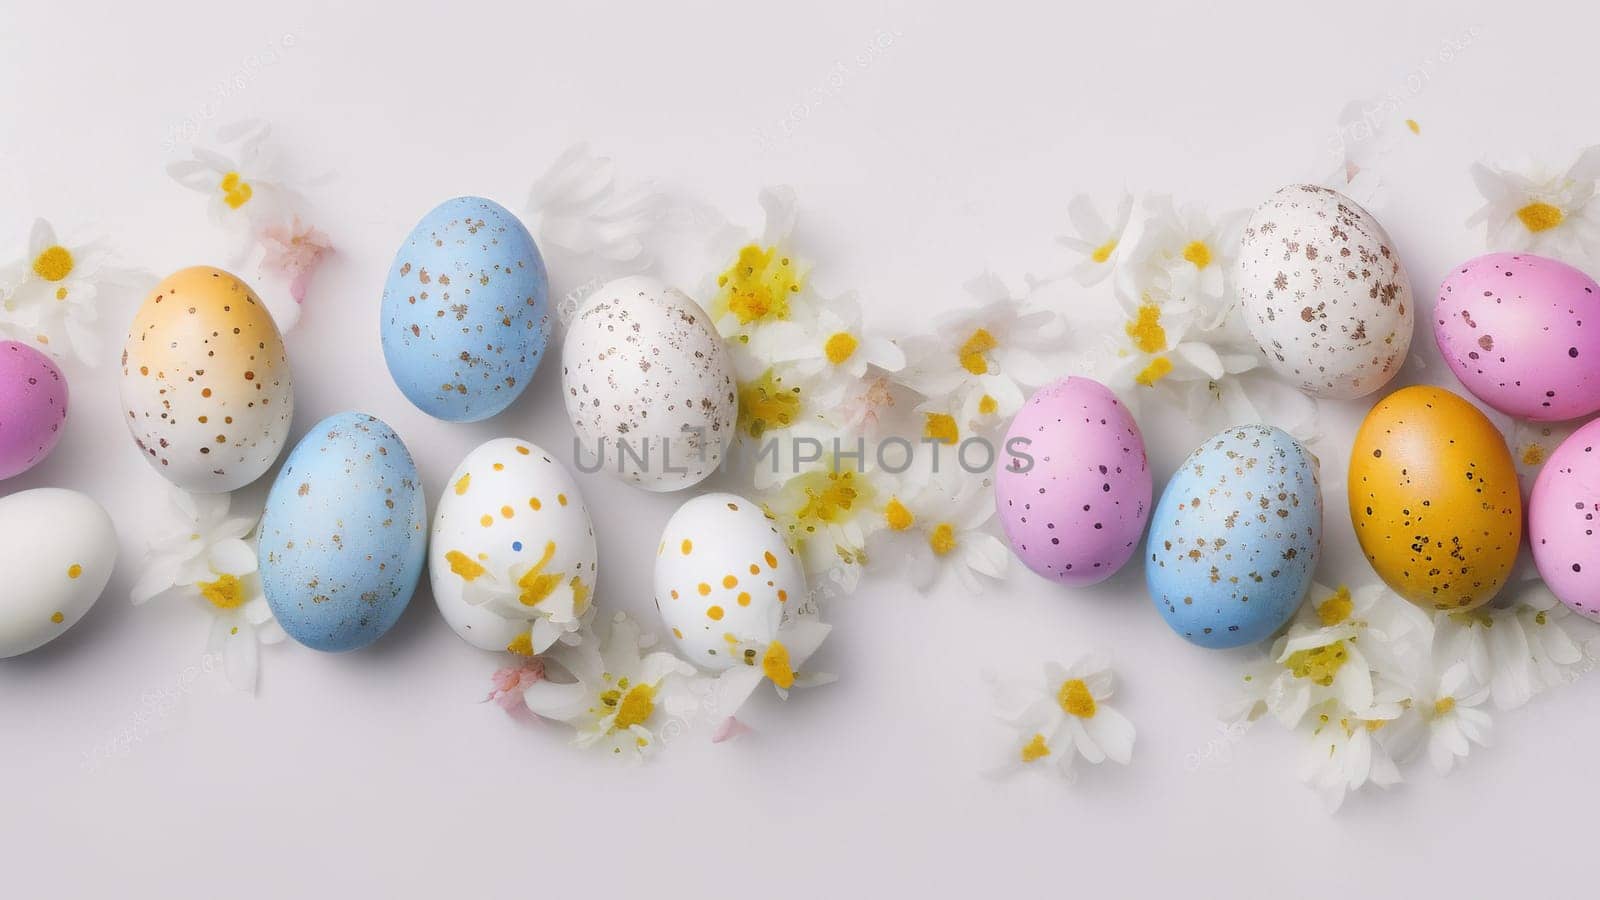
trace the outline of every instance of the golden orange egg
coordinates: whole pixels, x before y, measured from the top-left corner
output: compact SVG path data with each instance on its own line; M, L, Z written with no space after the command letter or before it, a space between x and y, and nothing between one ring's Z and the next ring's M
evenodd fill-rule
M1397 593L1424 608L1457 611L1475 608L1491 600L1506 582L1517 556L1522 530L1522 502L1513 461L1502 435L1476 407L1452 392L1435 386L1412 386L1392 393L1371 409L1356 436L1348 476L1348 495L1352 522L1363 551L1377 573Z

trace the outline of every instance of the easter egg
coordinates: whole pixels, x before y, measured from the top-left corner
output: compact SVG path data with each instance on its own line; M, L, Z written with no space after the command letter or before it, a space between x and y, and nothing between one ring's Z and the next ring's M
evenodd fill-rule
M132 321L122 357L121 396L127 424L143 457L157 472L184 490L205 493L229 492L254 482L274 464L288 438L294 407L293 387L283 341L272 317L256 293L238 277L219 269L201 266L183 269L164 279L148 295Z
M1299 184L1281 188L1251 213L1241 239L1236 272L1241 305L1248 328L1275 372L1315 397L1348 400L1369 394L1388 384L1404 362L1413 334L1413 305L1409 281L1391 239L1375 218L1347 197L1319 185Z
M86 614L103 592L115 567L118 545L112 522L101 506L89 497L70 490L42 488L0 497L0 618L0 658L8 658L34 650L61 635Z
M412 458L399 437L381 420L361 413L341 413L318 422L291 451L268 496L259 528L260 573L263 591L277 621L298 642L321 651L352 651L370 644L394 625L410 600L422 571L427 541L425 502Z
M1516 558L1521 538L1522 502L1513 460L1502 436L1478 408L1450 391L1421 384L1395 391L1372 408L1356 434L1348 474L1348 495L1351 518L1362 550L1378 575L1397 593L1423 608L1445 611L1469 610L1488 602L1506 582Z
M587 469L594 465L648 491L671 491L694 485L716 470L733 435L738 406L731 360L708 315L686 295L651 278L636 276L609 282L589 296L569 326L563 349L562 385L568 413Z
M1296 439L1274 427L1245 424L1215 434L1190 455L1170 480L1152 515L1146 567L1147 588L1158 610L1175 633L1204 648L1230 648L1263 641L1293 617L1309 590L1321 552L1322 504L1316 460Z
M575 630L592 597L597 575L597 548L589 513L577 485L567 469L534 443L508 437L491 440L470 452L451 475L435 511L429 554L429 570L434 597L443 617L455 632L473 646L488 650L508 650L525 655L544 652L562 634Z
M49 358L31 347L15 341L0 341L0 481L23 473L47 457L57 444L67 414L68 386L61 372Z
M1563 262L1530 254L1492 253L1475 258L1455 268L1443 281L1434 311L1435 336L1444 359L1458 379L1474 396L1503 413L1536 421L1564 421L1600 412L1600 289L1592 278Z
M677 510L664 529L654 569L655 602L680 649L689 660L709 670L722 670L742 661L733 652L742 642L768 643L776 637L787 604L803 602L807 584L799 561L760 506L734 493L712 493L690 499Z
M412 403L431 416L451 422L475 422L494 416L508 407L528 386L545 350L550 328L547 269L532 236L514 214L492 201L477 197L459 197L444 202L426 214L407 235L395 257L384 286L381 308L381 339L386 362L395 383Z
M1600 622L1600 538L1596 538L1597 515L1600 511L1600 420L1594 420L1574 432L1548 457L1537 478L1528 503L1528 535L1536 567L1549 589L1568 607L1592 620Z
M1036 573L1068 585L1091 585L1110 577L1132 557L1148 520L1152 496L1152 479L1141 434L1131 414L1108 388L1088 378L1070 377L1038 389L1013 419L1005 439L1006 463L995 476L995 499L999 520L1014 554Z

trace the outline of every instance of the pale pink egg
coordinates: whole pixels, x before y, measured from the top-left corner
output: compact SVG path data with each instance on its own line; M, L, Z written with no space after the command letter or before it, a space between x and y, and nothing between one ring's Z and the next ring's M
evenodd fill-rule
M1585 617L1600 622L1600 521L1600 441L1600 420L1595 420L1576 431L1553 452L1539 473L1529 501L1528 532L1535 563L1548 588L1566 605Z

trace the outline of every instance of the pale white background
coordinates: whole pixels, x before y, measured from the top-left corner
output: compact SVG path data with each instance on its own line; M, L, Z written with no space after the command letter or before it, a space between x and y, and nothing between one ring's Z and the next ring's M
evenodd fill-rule
M1019 570L1003 588L970 598L951 585L926 598L879 579L833 610L836 633L818 662L843 677L836 686L752 709L759 735L718 747L690 734L644 768L622 768L565 747L562 731L514 722L480 700L497 660L465 645L444 626L424 588L394 631L367 652L330 657L289 644L265 652L259 698L229 692L218 677L184 680L203 652L207 620L186 603L135 609L126 602L145 510L162 492L120 426L112 370L70 369L75 407L62 445L46 464L0 491L55 484L94 494L117 518L125 562L99 606L60 642L0 667L0 893L268 896L377 888L393 896L469 896L489 889L533 895L820 896L878 888L932 895L1393 896L1569 893L1592 884L1598 681L1580 683L1499 719L1498 744L1446 781L1419 766L1399 789L1356 797L1332 820L1294 779L1298 744L1266 725L1200 763L1240 657L1189 648L1154 615L1135 568L1099 591L1070 593ZM1263 4L1226 12L1214 4L621 3L443 4L44 4L3 0L0 20L0 243L20 243L33 216L105 233L129 260L161 273L215 257L198 199L162 174L190 135L248 115L270 118L290 153L337 178L313 193L318 220L339 246L290 345L298 394L297 436L322 415L354 407L385 417L413 448L432 502L460 456L486 438L512 432L571 456L553 363L510 411L486 425L446 426L409 407L386 374L376 334L380 287L394 247L421 212L448 196L477 192L520 210L531 180L571 140L589 139L633 173L653 175L750 223L760 185L793 183L804 205L801 244L827 289L860 288L872 322L889 329L964 301L958 285L987 264L1012 277L1057 266L1066 199L1081 190L1109 199L1122 186L1165 190L1221 208L1251 205L1284 182L1327 174L1337 114L1348 101L1393 95L1422 128L1383 156L1387 201L1378 207L1425 297L1448 266L1482 247L1462 224L1477 202L1465 168L1476 156L1530 153L1560 164L1593 138L1595 10L1576 3ZM995 784L981 775L999 752L981 669L1022 676L1096 646L1115 655L1124 707L1140 728L1133 766L1093 770L1070 790L1044 777ZM650 618L648 551L678 498L641 495L595 475L583 480L602 545L602 603ZM1342 443L1363 405L1329 413L1327 578L1367 578L1346 523ZM1195 438L1173 438L1157 457L1164 476ZM105 312L112 347L133 311L127 304ZM1446 62L1440 48L1475 25L1478 38Z

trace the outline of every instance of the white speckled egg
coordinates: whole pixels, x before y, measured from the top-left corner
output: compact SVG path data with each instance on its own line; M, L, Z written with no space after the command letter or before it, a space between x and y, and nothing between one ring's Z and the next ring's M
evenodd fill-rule
M441 614L458 635L477 648L527 654L542 652L565 632L575 629L591 598L597 578L597 548L590 517L578 487L567 469L534 443L504 436L487 442L470 452L453 472L439 502L433 524L429 555L431 585Z
M73 491L45 487L0 498L0 658L8 658L34 650L64 633L94 605L111 577L117 556L117 538L110 518L95 500Z
M1372 215L1342 194L1316 185L1298 184L1282 188L1255 209L1245 227L1240 247L1237 276L1242 308L1250 332L1266 354L1269 364L1282 376L1315 397L1351 400L1371 393L1389 383L1405 361L1414 329L1410 282L1388 235Z
M708 315L688 296L651 278L636 276L609 282L590 296L571 322L564 342L562 380L565 400L586 470L598 458L600 467L634 485L653 491L671 491L697 484L717 468L732 436L737 412L737 397L731 360Z
M664 621L688 659L707 669L725 669L737 663L729 651L743 642L768 643L776 637L787 604L802 602L807 586L800 563L759 505L732 493L711 493L689 500L671 517L663 533L654 570L655 601Z
M287 440L293 414L293 387L282 337L264 304L249 286L228 272L208 267L192 267L175 272L152 289L131 324L122 359L121 394L127 425L147 463L170 481L187 491L209 493L232 491L254 482L274 464Z

